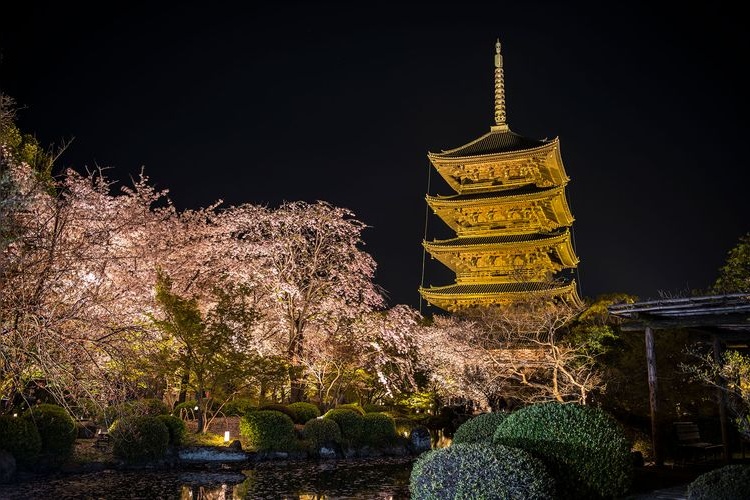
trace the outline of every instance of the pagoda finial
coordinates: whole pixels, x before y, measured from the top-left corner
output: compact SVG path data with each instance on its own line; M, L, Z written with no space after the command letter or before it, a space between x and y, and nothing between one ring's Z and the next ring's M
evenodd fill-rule
M492 130L507 130L508 128L506 121L505 98L504 83L503 60L501 53L501 45L498 37L495 46L495 94L494 105L495 125Z

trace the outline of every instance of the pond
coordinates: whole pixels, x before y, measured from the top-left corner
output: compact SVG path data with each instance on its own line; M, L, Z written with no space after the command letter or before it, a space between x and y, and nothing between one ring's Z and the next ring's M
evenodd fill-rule
M288 500L299 499L322 500L345 499L409 499L408 484L413 458L390 458L325 460L317 461L274 461L257 463L242 471L205 471L191 470L169 471L109 471L57 477L0 486L0 499L11 500L46 498L58 500L81 499L168 499L191 500L261 499Z

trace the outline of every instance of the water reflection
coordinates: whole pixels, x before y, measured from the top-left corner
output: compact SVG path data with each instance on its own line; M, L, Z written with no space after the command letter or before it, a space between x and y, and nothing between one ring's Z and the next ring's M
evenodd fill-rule
M408 481L413 458L383 458L345 460L269 462L256 464L253 468L239 472L109 471L0 486L0 498L10 500L36 498L53 498L57 500L80 499L144 499L215 500L270 499L279 500L408 499Z

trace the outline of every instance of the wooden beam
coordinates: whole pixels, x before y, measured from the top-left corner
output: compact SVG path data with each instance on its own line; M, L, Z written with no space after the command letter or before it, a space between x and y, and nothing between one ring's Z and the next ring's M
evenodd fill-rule
M645 332L646 355L649 387L649 396L651 415L652 445L654 453L655 463L658 467L664 465L664 459L661 446L660 425L658 406L658 387L654 335L651 327L646 327Z

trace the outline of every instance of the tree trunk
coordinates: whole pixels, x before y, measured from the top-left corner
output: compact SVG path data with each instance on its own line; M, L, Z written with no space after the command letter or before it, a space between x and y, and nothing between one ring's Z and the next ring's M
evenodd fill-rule
M303 370L302 364L303 348L303 335L300 327L295 327L289 348L289 353L290 365L289 369L290 381L290 402L299 402L304 400L305 386L302 376Z

